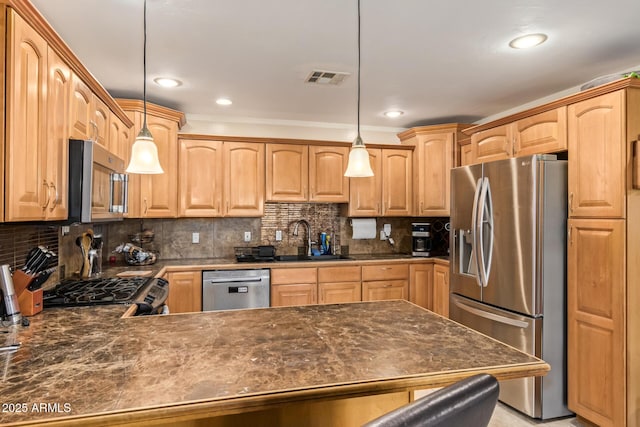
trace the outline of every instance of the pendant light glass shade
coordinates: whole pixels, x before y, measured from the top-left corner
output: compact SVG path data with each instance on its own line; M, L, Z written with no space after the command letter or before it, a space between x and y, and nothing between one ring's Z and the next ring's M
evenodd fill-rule
M126 170L127 173L146 174L160 174L164 173L159 161L157 148L149 131L145 125L138 135L132 147L132 152L130 162Z
M360 0L357 1L358 23L357 28L358 32L357 45L358 56L357 91L357 136L352 145L346 170L343 176L352 177L371 177L375 175L371 169L369 155L364 143L360 135L360 62L361 64L360 56Z
M350 151L347 169L344 175L348 177L368 177L375 176L371 168L369 154L360 136L358 135L352 146Z
M143 62L143 103L144 107L143 118L143 125L133 145L129 164L126 170L127 173L136 174L160 174L164 173L159 161L158 152L152 136L147 127L146 94L146 35L147 31L146 8L146 0L144 2L144 19L143 23L144 33Z

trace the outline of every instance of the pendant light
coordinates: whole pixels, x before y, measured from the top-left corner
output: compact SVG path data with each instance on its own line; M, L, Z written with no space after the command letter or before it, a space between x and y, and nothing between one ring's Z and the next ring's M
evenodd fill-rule
M361 55L360 16L360 0L357 1L358 17L358 36L357 40L358 46L358 61L357 84L357 135L353 143L350 151L347 169L344 174L344 176L351 177L370 177L374 175L370 165L370 161L368 152L362 139L360 133L360 71Z
M153 138L147 126L146 93L146 45L147 33L146 0L144 0L144 18L143 22L144 34L143 63L143 73L144 77L143 86L143 104L144 108L143 119L143 125L132 147L130 162L126 170L127 173L138 174L160 174L164 173L159 161L157 148L153 140Z

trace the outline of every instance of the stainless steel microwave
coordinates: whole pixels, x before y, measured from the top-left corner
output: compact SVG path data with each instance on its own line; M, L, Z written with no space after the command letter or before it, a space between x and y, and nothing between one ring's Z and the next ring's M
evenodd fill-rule
M90 140L79 140L71 139L69 143L69 222L79 222L86 223L122 220L123 214L127 212L128 201L127 196L128 176L124 173L125 169L124 160L114 155L100 145Z

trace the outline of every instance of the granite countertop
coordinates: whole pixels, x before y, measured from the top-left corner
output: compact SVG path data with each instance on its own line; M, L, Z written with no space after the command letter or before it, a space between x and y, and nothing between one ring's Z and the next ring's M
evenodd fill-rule
M543 374L550 368L546 363L408 302L397 300L346 304L208 312L123 319L124 306L112 306L48 309L32 318L29 327L15 326L5 330L3 340L14 340L23 343L15 353L0 353L3 367L0 388L1 404L0 423L40 422L51 419L82 425L120 421L151 420L159 410L163 416L200 416L242 410L257 404L276 404L314 398L344 397L441 386L479 370L492 373L500 379Z
M121 263L117 264L103 264L103 276L112 277L119 273L126 271L152 271L151 275L155 276L169 270L182 270L190 268L201 269L212 269L219 268L229 269L233 268L240 269L263 268L292 268L304 266L325 266L348 265L356 262L360 264L371 262L387 261L392 262L409 262L413 263L428 262L434 262L442 264L449 264L449 256L439 256L426 258L413 256L409 254L388 253L390 254L350 254L348 260L306 261L242 262L237 262L235 258L197 258L163 259L151 265L141 266L133 266Z

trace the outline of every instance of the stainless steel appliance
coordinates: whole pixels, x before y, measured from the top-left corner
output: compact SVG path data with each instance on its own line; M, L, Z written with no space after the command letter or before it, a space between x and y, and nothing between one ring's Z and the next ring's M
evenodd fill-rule
M412 223L412 256L427 257L431 256L431 254L433 243L431 231L431 223Z
M532 417L547 419L571 414L566 405L566 272L567 162L550 155L536 155L456 168L451 171L451 225L450 318L548 362L552 370L544 377L505 381L501 382L500 400Z
M269 307L270 303L270 269L247 269L245 270L217 270L203 271L202 290L203 311L209 311L250 308Z
M11 272L8 265L5 264L0 267L0 293L2 298L0 300L0 321L4 321L6 319L11 324L18 324L21 320L21 315L17 297L15 291Z
M121 220L127 209L127 192L128 178L124 171L125 167L124 161L93 141L73 140L69 140L69 192L68 196L69 210L69 222L83 222L81 223Z
M159 278L137 277L115 277L113 278L66 279L59 283L53 288L44 292L43 303L45 308L56 307L70 307L94 305L121 304L127 305L136 304L137 308L135 315L161 314L164 310L164 305L169 293L169 284L165 279Z

